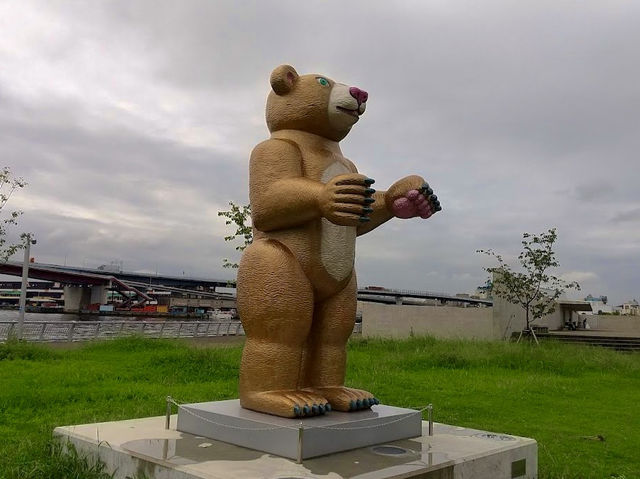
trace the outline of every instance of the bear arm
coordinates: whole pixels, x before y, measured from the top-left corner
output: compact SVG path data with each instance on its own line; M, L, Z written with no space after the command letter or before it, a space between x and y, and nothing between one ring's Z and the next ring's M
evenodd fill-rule
M378 191L371 196L374 198L375 202L369 205L373 210L368 216L371 220L358 226L356 231L358 236L362 235L371 231L394 217L393 213L389 210L385 201L385 191Z
M318 204L318 197L323 187L322 183L311 180L303 176L302 165L302 156L296 145L286 141L275 139L269 139L255 147L252 153L250 163L250 202L252 210L252 223L256 229L265 232L290 228L302 225L321 216Z

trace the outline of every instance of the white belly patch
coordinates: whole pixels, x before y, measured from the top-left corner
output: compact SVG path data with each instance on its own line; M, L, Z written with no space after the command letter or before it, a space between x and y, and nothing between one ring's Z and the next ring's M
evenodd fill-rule
M356 227L335 225L325 218L321 219L321 260L322 264L326 270L335 280L340 281L348 278L353 269L355 257L355 249ZM326 169L321 178L322 183L326 183L332 178L341 174L350 173L350 170L343 164L339 162L335 162Z

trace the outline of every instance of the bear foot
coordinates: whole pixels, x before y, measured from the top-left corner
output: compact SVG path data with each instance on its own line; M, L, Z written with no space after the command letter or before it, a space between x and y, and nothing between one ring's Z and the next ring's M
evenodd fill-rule
M307 391L286 390L284 391L275 391L248 393L243 395L240 402L242 407L256 411L266 413L283 417L294 418L316 416L324 414L332 409L330 403L322 396L316 393Z
M367 391L345 387L315 387L304 391L311 391L320 394L328 400L334 410L346 412L368 409L372 406L379 404L379 400Z

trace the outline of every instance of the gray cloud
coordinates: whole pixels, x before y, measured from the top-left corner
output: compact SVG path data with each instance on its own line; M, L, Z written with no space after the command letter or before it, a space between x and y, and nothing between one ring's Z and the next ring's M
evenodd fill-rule
M585 279L589 291L620 301L639 295L640 226L636 220L640 202L637 192L640 110L640 66L634 57L640 34L635 24L640 6L630 3L486 2L351 2L194 2L119 1L62 3L22 2L0 6L0 29L0 153L5 163L31 182L13 201L26 212L21 224L41 237L35 253L51 262L99 263L121 258L130 268L214 276L230 274L220 268L221 258L234 253L222 240L224 226L215 213L230 201L246 202L247 162L251 148L267 136L263 113L270 70L281 63L292 63L301 73L320 72L370 91L368 111L343 144L343 151L382 189L404 174L422 173L443 200L444 212L425 223L398 220L359 240L358 265L360 283L459 292L471 290L484 281L487 259L475 253L477 248L493 248L511 256L517 253L523 231L538 232L557 225L559 232L558 254L563 270Z
M637 208L618 214L612 218L613 223L628 222L640 222L640 208Z

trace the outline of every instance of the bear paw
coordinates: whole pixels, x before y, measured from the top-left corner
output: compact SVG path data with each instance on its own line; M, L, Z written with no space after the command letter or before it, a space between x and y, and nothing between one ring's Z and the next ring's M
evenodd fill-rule
M327 398L334 410L346 412L368 409L372 406L381 403L372 394L366 391L362 390L345 387L319 387L310 389L310 390Z
M293 390L289 391L274 391L251 393L246 394L241 400L242 407L253 410L288 418L305 417L322 415L332 410L331 406L325 398L318 394L307 391L302 391Z
M395 199L392 206L393 213L396 217L405 219L419 216L425 220L437 212L442 210L439 200L427 183L424 183L422 187L418 190L414 189L409 191L402 197Z

